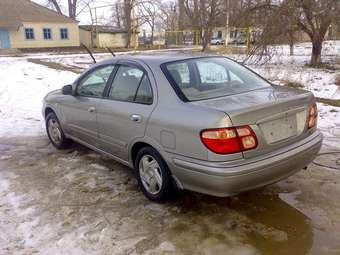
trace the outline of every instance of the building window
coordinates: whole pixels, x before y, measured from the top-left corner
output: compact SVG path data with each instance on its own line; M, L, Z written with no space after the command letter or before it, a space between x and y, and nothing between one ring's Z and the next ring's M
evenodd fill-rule
M43 31L43 35L45 40L51 40L52 38L51 29L49 28L44 28Z
M69 39L68 33L68 29L66 28L61 28L60 31L60 37L62 40L66 40Z
M32 28L25 28L25 38L28 40L33 40L34 38L34 29Z
M217 38L221 39L222 37L222 31L218 31L217 36Z

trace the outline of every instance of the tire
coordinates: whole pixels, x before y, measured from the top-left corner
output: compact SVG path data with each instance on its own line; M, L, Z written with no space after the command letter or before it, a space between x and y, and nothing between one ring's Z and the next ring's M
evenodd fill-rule
M169 170L167 165L161 156L154 148L150 147L143 147L137 154L135 162L135 171L137 180L140 187L143 193L149 200L160 203L165 201L170 195L174 189L171 174Z
M46 123L46 129L49 139L55 148L59 149L63 149L67 148L70 144L71 142L70 140L66 138L62 129L59 121L55 113L53 112L52 112L47 115L45 125Z

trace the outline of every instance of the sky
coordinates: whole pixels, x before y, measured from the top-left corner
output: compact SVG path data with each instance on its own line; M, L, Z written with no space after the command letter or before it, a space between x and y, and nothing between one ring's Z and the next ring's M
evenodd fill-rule
M101 8L97 8L97 13L98 23L103 24L107 23L110 21L112 12L111 11L111 7L105 7ZM90 12L88 8L85 8L83 12L78 16L77 15L77 20L81 22L79 23L82 25L88 24L91 24L91 17ZM94 8L109 5L111 5L116 1L112 0L93 0L90 4L91 7L94 13ZM60 0L62 7L63 12L67 15L67 0ZM48 0L31 0L37 3L42 5L47 6L47 4ZM88 0L86 0L77 0L80 2L84 2Z

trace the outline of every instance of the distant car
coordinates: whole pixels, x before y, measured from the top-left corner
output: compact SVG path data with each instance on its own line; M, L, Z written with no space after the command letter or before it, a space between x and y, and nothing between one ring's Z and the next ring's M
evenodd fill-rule
M47 134L52 144L59 149L65 148L71 139L106 155L134 169L141 189L148 198L154 201L164 200L172 192L175 187L223 197L276 182L293 174L305 167L314 159L321 147L322 135L317 129L317 110L313 94L308 91L273 85L250 70L225 57L209 56L170 55L147 55L121 56L97 64L86 71L72 84L50 93L45 97L42 111L46 121Z
M225 43L224 39L220 38L212 38L211 41L211 43L209 44L214 45L223 45Z
M246 36L241 36L243 35L239 36L238 36L235 41L237 45L238 44L246 44L247 40Z
M232 37L228 39L228 44L236 44L236 38L234 37Z

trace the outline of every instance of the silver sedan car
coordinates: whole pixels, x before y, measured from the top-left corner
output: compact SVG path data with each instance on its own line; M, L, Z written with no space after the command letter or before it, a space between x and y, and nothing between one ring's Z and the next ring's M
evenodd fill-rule
M110 157L134 169L139 185L145 196L154 201L162 201L176 189L185 189L221 197L228 196L276 182L293 174L305 167L313 160L319 151L322 143L322 135L317 129L317 110L313 94L307 91L273 85L249 69L227 58L218 56L189 56L177 54L151 56L147 55L123 56L96 64L86 71L72 84L50 93L44 99L43 114L46 121L47 134L53 145L59 149L65 148L73 140Z

